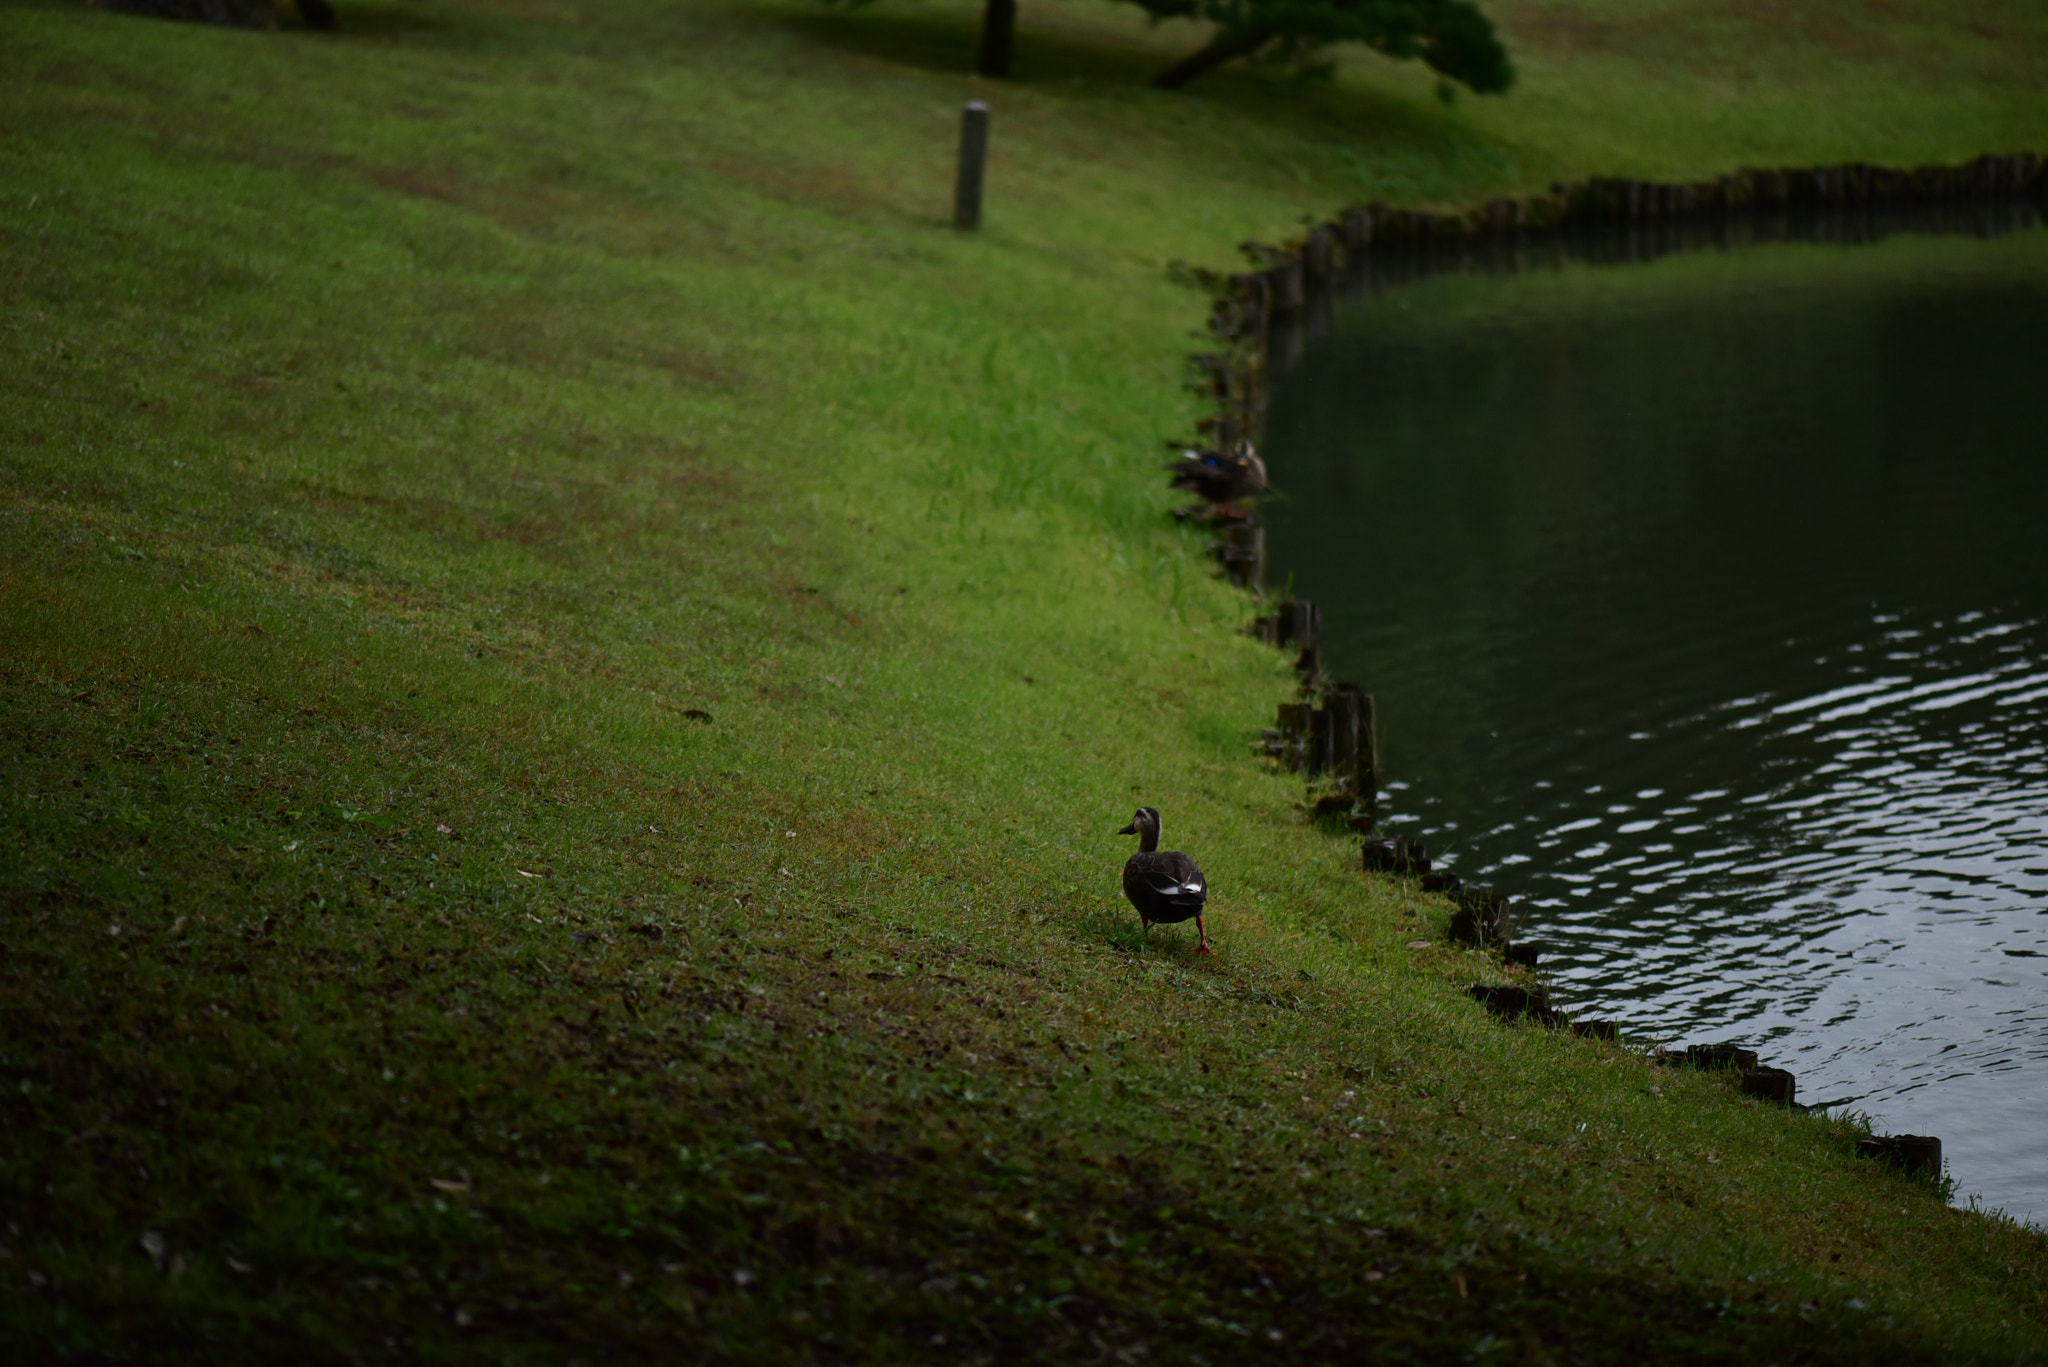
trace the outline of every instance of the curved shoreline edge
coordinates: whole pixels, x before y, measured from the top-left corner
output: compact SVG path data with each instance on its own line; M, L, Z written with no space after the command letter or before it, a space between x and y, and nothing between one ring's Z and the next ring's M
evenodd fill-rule
M1859 163L1796 169L1745 169L1708 180L1670 183L1599 177L1554 185L1548 193L1494 199L1464 210L1437 211L1372 204L1352 207L1283 245L1242 244L1258 270L1230 275L1175 267L1214 296L1206 327L1225 349L1189 357L1212 408L1197 429L1218 448L1262 436L1270 379L1296 364L1307 341L1327 330L1332 306L1343 293L1371 292L1453 270L1504 273L1578 258L1604 264L1647 262L1678 252L1794 241L1869 243L1906 230L1997 236L2048 220L2048 158L2029 152L1985 155L1955 166L1885 167ZM1251 635L1296 654L1297 698L1282 702L1257 748L1307 779L1310 820L1336 817L1362 836L1362 871L1420 878L1422 891L1444 894L1456 905L1447 936L1535 974L1538 947L1512 943L1514 903L1507 894L1431 871L1426 845L1412 837L1374 838L1378 760L1376 701L1358 685L1334 681L1323 671L1317 605L1287 595L1252 621ZM1796 1078L1736 1043L1655 1049L1660 1064L1733 1070L1738 1094L1796 1109ZM1530 987L1472 984L1467 993L1502 1021L1527 1020L1609 1040L1621 1037L1613 1020L1569 1020L1552 1006L1539 975ZM1263 603L1264 529L1253 516L1223 527L1212 549L1226 576ZM1928 1176L1950 1194L1938 1137L1875 1134L1859 1142L1859 1153Z
M1678 251L1798 240L1864 242L1912 229L1944 231L1994 235L2048 220L2048 155L2025 153L1983 155L1960 165L1894 168L1858 163L1798 169L1744 169L1707 180L1671 183L1599 177L1555 185L1546 193L1494 199L1460 211L1401 208L1378 202L1354 206L1282 245L1247 243L1241 248L1259 270L1230 274L1180 268L1214 296L1206 328L1224 350L1191 357L1215 410L1197 425L1218 446L1259 434L1269 371L1299 354L1304 322L1314 323L1345 282L1369 274L1391 284L1450 269L1510 270L1576 255L1604 261L1648 261Z

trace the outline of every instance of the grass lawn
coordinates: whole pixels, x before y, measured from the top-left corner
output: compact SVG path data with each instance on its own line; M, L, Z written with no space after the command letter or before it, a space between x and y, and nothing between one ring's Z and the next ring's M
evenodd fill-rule
M1201 35L1090 1L1028 0L1015 83L970 76L977 7L952 0L840 12L802 3L343 0L339 34L226 32L35 0L0 10L0 1338L14 1360L1001 1361L2020 1361L2048 1352L2048 1262L2042 1236L1851 1157L1857 1125L1747 1106L1711 1076L1659 1072L1622 1047L1492 1023L1459 989L1506 972L1480 955L1425 948L1446 912L1302 820L1299 783L1254 763L1247 743L1291 682L1170 507L1156 463L1198 415L1183 364L1208 305L1172 276L1360 200L1451 204L1585 174L1707 175L1739 164L1949 160L2048 144L2048 14L2019 0L1951 11L1930 1L1494 5L1525 79L1509 98L1439 103L1425 72L1357 56L1320 84L1227 70L1178 95L1143 84ZM1211 958L1176 928L1142 939L1116 881L1140 801L1212 875ZM946 227L959 103L995 107L986 230Z

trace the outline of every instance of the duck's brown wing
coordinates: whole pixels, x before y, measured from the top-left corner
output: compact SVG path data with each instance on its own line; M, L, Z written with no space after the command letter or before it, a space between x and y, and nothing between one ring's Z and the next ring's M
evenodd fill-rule
M1242 471L1232 459L1213 452L1192 453L1166 466L1173 476L1169 482L1170 487L1192 491L1205 498L1216 501L1229 497L1228 491L1240 477Z
M1126 896L1147 920L1164 923L1173 923L1189 919L1201 913L1206 902L1207 882L1199 867L1183 852L1169 851L1135 854L1126 863L1123 881Z

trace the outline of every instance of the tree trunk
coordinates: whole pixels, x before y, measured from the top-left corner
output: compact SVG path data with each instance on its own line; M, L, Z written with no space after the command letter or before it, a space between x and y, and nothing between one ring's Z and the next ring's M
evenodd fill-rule
M1267 26L1249 29L1220 31L1209 44L1155 78L1154 85L1166 89L1178 89L1217 66L1234 59L1249 55L1274 35L1275 30Z
M985 77L1004 78L1011 74L1016 18L1016 0L986 0L978 68L980 74Z
M327 0L297 0L297 6L305 23L308 27L316 30L329 31L336 28L336 15Z

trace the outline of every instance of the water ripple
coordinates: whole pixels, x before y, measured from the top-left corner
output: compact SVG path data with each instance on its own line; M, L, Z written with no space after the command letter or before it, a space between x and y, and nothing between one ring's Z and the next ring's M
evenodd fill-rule
M1268 440L1280 502L1267 538L1279 570L1324 607L1325 656L1378 695L1387 783L1382 824L1429 835L1446 868L1512 889L1560 997L1656 1040L1742 1037L1799 1075L1802 1097L1870 1110L1889 1129L1940 1133L1964 1188L2023 1216L2048 1217L2048 653L2048 540L2037 527L2048 489L2032 398L2048 361L2048 233L2020 242L1900 248L1895 279L1821 251L1737 259L1659 261L1583 306L1567 278L1435 279L1409 289L1412 310L1360 301L1275 389Z

